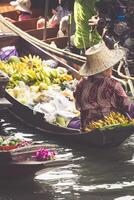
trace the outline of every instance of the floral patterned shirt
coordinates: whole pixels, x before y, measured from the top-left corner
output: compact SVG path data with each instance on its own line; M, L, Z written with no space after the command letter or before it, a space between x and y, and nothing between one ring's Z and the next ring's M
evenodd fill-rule
M86 79L81 79L79 83L77 84L76 89L74 92L74 96L76 101L76 108L80 111L81 115L81 128L84 129L87 125L87 124L93 120L98 120L109 114L111 111L120 112L129 112L131 104L123 88L120 83L113 79L109 77L104 77L103 75L99 74L92 77L84 78Z

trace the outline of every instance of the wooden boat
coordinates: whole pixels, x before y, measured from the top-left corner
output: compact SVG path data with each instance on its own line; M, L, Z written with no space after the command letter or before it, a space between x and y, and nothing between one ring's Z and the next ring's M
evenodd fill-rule
M29 40L38 45L42 48L48 52L52 55L54 55L58 58L63 60L66 64L70 65L75 68L79 69L81 65L82 65L85 63L86 59L84 56L80 56L76 54L71 53L71 52L60 49L61 48L56 48L50 45L50 44L53 40L57 46L57 47L61 47L63 48L66 46L67 42L67 37L59 38L54 37L56 36L58 30L56 29L51 28L47 29L47 38L46 42L40 40L43 40L43 31L42 29L36 30L29 30L28 33L27 33L23 31L18 28L13 24L4 19L4 17L0 16L0 19L1 23L2 23L9 28L18 35L26 40Z
M14 22L14 25L21 29L21 30L26 31L36 29L36 25L39 18L37 17L35 17L33 18L21 21L18 21Z
M14 8L8 3L0 3L0 13L6 13L4 12L14 11Z
M44 30L45 29L38 29L36 28L37 22L39 18L37 17L38 18L34 18L26 20L21 21L17 21L13 23L14 25L32 36L33 36L38 39L41 40L43 40ZM59 38L57 38L57 34L59 29L58 26L57 27L49 28L46 29L46 39L47 40L43 41L49 43L49 40L47 41L48 38L52 40L50 41L55 41L55 44L56 42L58 48L60 48L60 44L61 42ZM62 48L65 48L67 44L67 42L65 43L64 41ZM66 38L65 40L66 42L67 37L64 38Z
M86 133L88 132L82 132L79 130L68 128L66 128L52 124L46 121L43 114L38 112L34 112L34 114L32 109L27 106L26 106L15 99L6 92L5 96L13 105L9 110L16 118L30 126L31 126L42 132L42 134L46 135L50 137L59 137L60 139L64 139L64 141L73 141L76 143L82 143L86 144L90 146L103 147L112 147L120 145L125 140L134 132L134 126L132 125L127 126L114 129L97 130L97 129L93 131ZM40 49L24 40L22 38L18 38L14 44L16 46L19 51L20 55L33 54L38 55L43 58L46 59L46 55L48 57L47 51L46 53Z
M45 42L48 44L52 44L54 41L54 45L55 44L57 48L64 49L65 49L66 46L67 48L68 38L67 36L63 36L65 37L61 37L57 38L59 37L54 37L48 38Z
M18 149L8 150L1 150L0 153L0 178L3 179L8 179L24 178L22 179L33 178L35 174L35 173L43 169L47 169L47 170L52 168L57 167L63 166L70 163L72 161L63 158L59 158L57 157L54 159L53 160L41 161L32 160L31 158L34 153L35 152L40 148L42 148L46 146L44 145L29 145L31 146L16 148Z

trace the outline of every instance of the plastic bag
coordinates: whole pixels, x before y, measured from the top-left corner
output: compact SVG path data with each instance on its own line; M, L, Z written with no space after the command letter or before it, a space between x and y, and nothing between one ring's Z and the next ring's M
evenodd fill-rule
M9 59L10 56L18 56L18 53L15 46L7 46L0 49L0 60L4 60L4 61Z

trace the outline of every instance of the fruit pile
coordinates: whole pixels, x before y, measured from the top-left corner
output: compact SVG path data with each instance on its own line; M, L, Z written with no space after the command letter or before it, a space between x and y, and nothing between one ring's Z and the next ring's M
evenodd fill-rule
M49 86L55 84L61 84L65 81L69 81L72 80L72 76L68 74L66 70L63 68L59 67L55 69L56 68L52 68L49 66L44 66L45 64L41 59L39 56L32 55L28 55L20 58L13 56L11 56L7 62L3 61L0 61L0 69L6 73L10 78L10 81L8 85L8 88L12 89L19 84L19 81L23 81L26 85L31 86L39 86L41 90L42 89L47 89L48 87Z
M23 140L25 139L22 140L13 136L8 137L4 137L0 136L0 150L9 150L25 146L32 144L30 142Z
M31 107L35 110L38 106L36 105L42 106L40 110L36 110L36 111L44 113L44 116L50 115L47 112L53 107L54 108L51 119L47 117L46 118L49 122L56 123L57 125L66 127L71 117L64 116L58 115L61 107L63 108L62 112L63 111L67 112L69 116L73 116L78 113L74 107L73 89L75 86L77 81L73 78L71 74L66 69L62 67L54 66L54 61L50 60L43 60L38 56L33 55L33 56L29 54L28 56L20 57L15 56L11 56L7 61L0 61L0 70L4 71L10 78L9 83L6 89L9 94L16 99L21 103ZM63 98L65 98L67 103L63 102ZM47 111L45 104L47 105Z
M126 126L134 123L133 120L127 119L129 118L120 113L116 112L112 112L107 116L105 116L102 120L94 121L93 121L90 123L89 124L86 128L85 131L89 131L88 132L93 130L96 129L110 129L123 126Z

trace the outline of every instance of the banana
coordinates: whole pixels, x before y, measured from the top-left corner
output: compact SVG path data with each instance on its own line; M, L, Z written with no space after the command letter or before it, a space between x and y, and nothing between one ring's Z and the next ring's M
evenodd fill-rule
M89 123L85 130L85 131L90 130L90 131L98 128L103 128L107 127L106 128L113 125L113 126L120 125L134 124L134 120L130 120L122 114L117 112L118 113L114 112L111 112L109 115L104 117L103 120L93 121Z

